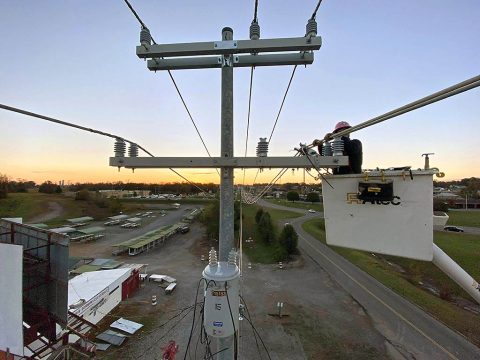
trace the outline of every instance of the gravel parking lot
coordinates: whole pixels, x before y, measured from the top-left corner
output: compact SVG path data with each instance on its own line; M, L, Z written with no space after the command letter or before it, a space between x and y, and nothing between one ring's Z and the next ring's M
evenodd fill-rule
M244 270L242 280L242 294L249 309L251 320L262 337L272 359L388 358L384 339L372 326L368 314L315 263L307 256L299 256L296 260L287 264L282 271L275 265L253 265L251 270L247 268L248 259L244 259ZM117 315L146 324L120 348L113 347L98 357L109 359L161 359L162 349L173 339L179 346L178 359L184 356L192 324L195 294L205 263L200 260L201 253L207 255L210 246L203 240L204 228L195 222L188 233L174 235L162 246L136 256L121 255L114 258L120 261L147 264L147 273L166 274L178 279L177 289L171 295L166 295L163 289L153 282L146 282L134 296L121 304L110 316L105 318L103 326L107 326ZM73 256L87 255L97 257L111 257L111 245L143 231L177 221L187 211L181 209L168 212L167 216L153 219L139 229L115 229L103 239L97 242L72 244L71 251ZM240 324L239 354L241 359L255 359L268 358L259 339L255 339L253 329L244 319ZM196 311L196 323L190 346L189 359L204 359L205 345L200 342L200 304ZM276 304L280 301L284 303L283 318L272 316L276 311ZM158 306L151 306L151 295L157 295ZM198 303L202 301L203 293L199 290ZM217 350L212 344L212 352Z

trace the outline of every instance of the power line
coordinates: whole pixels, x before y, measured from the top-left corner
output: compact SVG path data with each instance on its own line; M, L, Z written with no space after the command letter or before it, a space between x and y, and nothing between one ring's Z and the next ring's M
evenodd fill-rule
M0 104L0 108L9 111L14 112L33 117L59 124L66 126L71 127L90 132L105 136L116 139L120 139L130 143L135 143L120 136L102 131L86 127L72 123L67 122L47 116L13 107L4 104ZM139 146L139 147L146 152L144 149Z
M211 155L203 139L195 122L187 105L183 97L171 72L172 71L168 71L168 73L180 98L189 117L206 151L209 157L211 157Z
M258 22L257 14L258 6L258 0L255 0L254 15L253 21L256 22Z
M334 134L333 137L340 137L376 124L425 106L444 99L453 96L480 86L480 75L478 75L437 92L413 102L364 122L347 129Z
M170 70L167 70L168 74L176 90L193 125L209 157L211 157L211 155L197 126L180 90ZM124 0L124 1L132 13L136 18L142 27L142 28L149 29L142 20L138 14L128 0ZM155 40L151 37L153 44L156 44ZM220 176L218 169L216 169L217 172Z
M319 0L317 4L311 17L311 19L315 19L316 17L317 12L322 1L323 0Z
M249 133L250 118L251 112L251 108L252 92L253 78L254 68L252 65L250 75L249 95L248 106L247 123L246 134L245 147L245 151L244 155L245 157L247 156L247 152Z
M251 326L254 331L258 336L266 352L269 359L271 360L271 357L269 353L268 349L265 344L261 336L258 332L251 320L249 318L250 316L250 314L248 310L248 307L245 300L241 295L240 297L244 304L246 309L249 316L249 317L245 316L245 315L243 316L248 322Z
M124 0L124 1L130 10L136 18L140 24L141 24L142 28L148 29L145 24L141 19L133 7L128 0ZM152 37L152 41L155 45L156 43Z
M282 110L286 98L291 84L297 68L297 65L295 65L292 72L289 82L282 101L274 124L269 138L268 143L270 143L272 137L275 129Z
M37 118L58 124L97 134L108 137L116 139L120 139L131 144L134 144L140 149L150 156L154 158L154 155L143 147L132 141L117 135L98 130L86 127L57 119L47 116L13 107L2 104L0 104L0 108L5 110L10 111ZM203 192L208 192L204 189L203 189L170 167L169 169L191 185Z

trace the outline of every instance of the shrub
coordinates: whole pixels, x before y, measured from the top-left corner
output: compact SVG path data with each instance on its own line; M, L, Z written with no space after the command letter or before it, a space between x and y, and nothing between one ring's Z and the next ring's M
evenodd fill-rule
M270 215L268 212L263 212L263 213L258 224L257 225L257 229L261 239L265 244L269 244L273 243L275 239L274 234L273 226Z
M287 194L287 199L288 201L292 201L292 202L296 201L300 199L300 197L298 193L299 192L293 191L289 191Z
M287 254L290 255L298 253L298 235L292 225L285 225L279 237L279 245L286 250Z
M320 198L318 193L314 192L311 192L307 194L306 201L309 202L313 203L316 202L320 202Z

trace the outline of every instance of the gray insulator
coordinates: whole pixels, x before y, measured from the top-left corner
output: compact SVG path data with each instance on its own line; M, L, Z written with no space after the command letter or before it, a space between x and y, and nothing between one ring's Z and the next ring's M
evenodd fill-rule
M133 143L130 143L128 151L129 157L138 157L138 145Z
M124 157L125 155L126 149L126 145L123 139L121 139L117 138L114 146L115 157Z
M150 32L148 28L142 28L140 32L140 44L143 45L151 45L151 36Z
M340 138L336 138L331 142L332 144L333 156L342 156L344 152L344 141Z
M331 142L325 142L323 143L322 148L322 155L325 156L332 156L332 147L330 143Z
M250 39L253 40L258 40L260 37L260 27L258 23L259 22L252 21L252 22L250 26Z
M309 19L306 26L306 36L308 37L317 35L317 23L315 19Z
M268 148L269 144L266 140L266 138L260 138L260 140L258 143L256 150L257 157L267 157L268 153Z

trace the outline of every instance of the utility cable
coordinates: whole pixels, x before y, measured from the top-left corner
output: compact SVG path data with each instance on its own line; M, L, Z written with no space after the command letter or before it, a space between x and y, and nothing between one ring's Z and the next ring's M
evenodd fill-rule
M6 110L37 118L51 122L69 127L71 127L85 131L116 139L120 139L131 144L134 144L140 149L150 156L154 158L154 155L143 147L132 141L117 135L98 130L86 127L72 123L35 113L2 104L0 104L0 108ZM203 192L208 192L207 190L203 189L170 167L169 170L170 170L196 188Z
M396 109L366 121L347 129L332 135L334 138L344 136L356 131L360 130L379 123L411 111L439 101L472 89L480 86L480 75L469 79L442 90Z
M248 105L247 122L246 135L244 156L246 157L247 155L248 142L249 134L250 119L251 113L251 108L252 92L253 78L254 68L252 65L250 75L249 95Z
M188 107L180 90L170 70L167 70L169 76L176 90L193 125L209 157L212 157L199 130ZM142 20L138 14L128 0L124 0L124 1L132 13L136 18L142 27L142 28L149 29ZM152 43L157 44L153 38L151 36ZM218 175L220 175L218 169L216 169Z
M266 352L269 359L271 360L271 358L268 349L265 344L263 340L255 327L253 323L249 318L251 318L246 301L245 300L243 297L240 297L244 304L247 311L248 317L244 316L243 316L249 323L254 331L258 336Z
M209 157L211 157L211 155L205 143L203 138L200 133L198 128L185 101L184 99L170 70L168 70L168 74L170 77L179 96L195 129ZM218 173L218 168L217 171Z
M319 0L317 4L311 17L311 19L315 19L316 17L317 12L321 4L322 0Z
M254 337L257 349L258 352L261 360L262 360L262 356L260 348L258 342L256 332L255 332L252 327L252 330ZM245 300L241 294L240 297L240 298L244 305L247 312L249 318L251 319L252 317L249 311L248 305L247 304Z
M255 0L254 12L254 16L253 20L254 22L258 22L257 14L258 6L258 0Z
M126 139L120 136L102 131L63 121L58 119L39 114L13 107L2 104L0 104L0 108L9 111L18 113L29 116L34 117L48 121L66 126L71 127L90 132L105 136L116 139L120 139L125 141L129 143L136 143ZM150 153L141 147L137 145L137 146L148 154L151 155Z
M289 82L282 101L273 127L269 138L268 143L270 143L272 137L275 129L282 110L286 98L289 90L298 65L295 65L292 72Z

